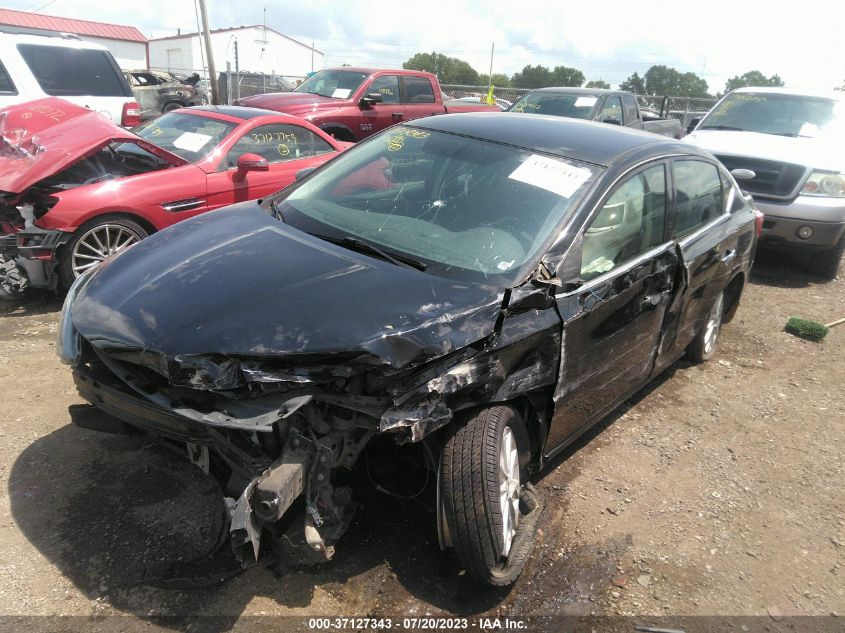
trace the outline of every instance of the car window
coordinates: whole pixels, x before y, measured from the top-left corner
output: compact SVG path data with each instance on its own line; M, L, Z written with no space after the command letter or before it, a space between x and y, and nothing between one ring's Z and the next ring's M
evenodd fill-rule
M614 96L607 99L601 112L598 120L603 122L609 119L614 119L621 124L622 122L622 107L620 98L618 96Z
M276 202L278 215L287 223L304 231L341 238L350 235L390 251L426 261L429 272L455 278L510 285L531 266L531 262L555 236L555 229L567 217L598 174L598 167L568 159L552 157L505 145L404 125L364 142L339 160L328 164Z
M26 44L17 44L18 50L44 92L52 96L130 96L125 80L107 51L88 49L76 49L64 47Z
M196 162L205 157L219 145L221 141L229 135L236 126L234 123L197 115L181 113L177 111L160 116L133 129L136 134L148 141L173 153L191 162Z
M721 215L724 209L722 184L718 168L714 165L704 161L692 159L674 160L674 180L676 188L676 216L674 233L676 237L682 237L693 232Z
M310 157L333 151L332 146L324 140L309 130L300 126L287 124L272 124L258 127L244 135L233 147L227 155L227 164L229 168L236 166L238 158L245 153L252 153L264 157L269 163L273 163Z
M638 111L636 101L634 97L629 95L622 95L622 101L624 113L624 123L626 126L638 120Z
M584 231L581 258L581 279L589 280L611 270L664 241L666 209L666 186L665 167L661 164L637 173L617 187Z
M409 103L435 103L435 95L430 81L424 77L406 76L403 78L404 86L404 102Z
M17 91L1 60L0 62L0 94L7 94L16 95Z
M509 111L520 113L544 114L583 119L590 119L598 101L598 97L593 95L573 94L537 91L533 91L525 95L512 106Z
M375 93L382 96L383 103L399 103L399 78L395 75L385 75L375 79L366 91L368 93Z

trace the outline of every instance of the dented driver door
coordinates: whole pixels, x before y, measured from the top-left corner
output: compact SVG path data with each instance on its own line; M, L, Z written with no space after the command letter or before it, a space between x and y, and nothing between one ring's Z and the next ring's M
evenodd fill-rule
M641 386L649 376L656 354L666 310L677 284L679 264L674 242L666 239L667 192L665 163L659 163L634 172L617 185L592 214L569 253L561 270L581 270L580 287L558 294L558 308L564 323L559 377L554 396L554 412L544 453L548 456L558 451L620 401Z

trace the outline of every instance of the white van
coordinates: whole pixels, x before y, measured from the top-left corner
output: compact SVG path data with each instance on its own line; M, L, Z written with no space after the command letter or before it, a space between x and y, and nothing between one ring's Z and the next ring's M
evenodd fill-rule
M0 108L50 96L55 96L102 113L113 121L125 127L131 127L140 123L140 109L122 72L108 49L101 45L82 41L74 35L47 36L11 33L0 33Z

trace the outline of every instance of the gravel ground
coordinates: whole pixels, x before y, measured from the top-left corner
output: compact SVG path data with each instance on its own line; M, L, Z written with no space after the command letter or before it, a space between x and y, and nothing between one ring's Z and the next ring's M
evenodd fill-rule
M554 463L537 484L546 501L538 544L523 577L510 590L486 591L471 583L450 554L438 551L433 516L419 504L372 492L330 564L277 577L267 567L254 567L225 583L206 587L158 587L148 584L176 562L193 560L212 549L221 529L221 511L216 486L185 460L142 439L89 432L70 426L67 406L79 402L68 371L53 356L60 300L43 294L14 306L0 305L0 397L4 412L0 438L0 616L65 615L92 626L108 615L125 615L122 625L154 626L160 616L220 615L216 629L238 628L238 618L260 615L590 615L681 616L706 615L824 615L845 613L845 326L833 330L820 345L800 340L781 331L788 316L797 314L823 322L845 316L845 277L826 284L792 270L794 263L761 258L734 321L723 330L716 358L701 367L679 362ZM27 620L30 629L52 628L48 620ZM176 622L164 628L190 628Z

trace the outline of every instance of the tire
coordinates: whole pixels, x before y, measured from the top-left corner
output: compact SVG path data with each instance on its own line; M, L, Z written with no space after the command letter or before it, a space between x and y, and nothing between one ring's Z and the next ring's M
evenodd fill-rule
M482 583L493 586L511 585L518 578L527 561L536 536L536 525L541 506L532 489L527 485L525 468L529 455L527 431L519 415L512 407L498 405L484 409L460 426L447 442L441 454L439 485L439 495L448 538L467 572ZM503 472L510 472L510 477L504 477Z
M166 113L171 111L185 107L185 104L176 101L172 101L166 103L162 108L162 113Z
M845 251L845 237L843 237L836 246L825 250L813 257L810 265L813 272L820 278L827 280L834 280L837 276L841 260Z
M691 344L689 350L689 357L692 362L699 363L707 361L715 354L717 341L723 320L724 314L724 291L720 291L714 300L709 313L707 323L698 333Z
M63 248L59 257L58 271L60 284L65 291L87 267L92 267L107 257L147 237L149 233L136 222L126 218L117 216L102 216L86 223L77 230L71 239Z

